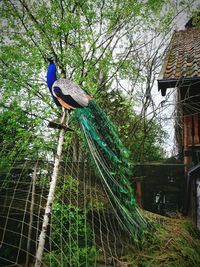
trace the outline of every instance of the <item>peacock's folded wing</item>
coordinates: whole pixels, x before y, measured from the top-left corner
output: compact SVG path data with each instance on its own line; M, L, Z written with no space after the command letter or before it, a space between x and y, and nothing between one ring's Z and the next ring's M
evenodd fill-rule
M85 107L87 106L89 102L88 95L77 85L67 79L60 79L56 81L55 81L52 88L52 92L55 97L57 97L61 98L64 102L73 107ZM60 89L59 94L58 92L58 88Z

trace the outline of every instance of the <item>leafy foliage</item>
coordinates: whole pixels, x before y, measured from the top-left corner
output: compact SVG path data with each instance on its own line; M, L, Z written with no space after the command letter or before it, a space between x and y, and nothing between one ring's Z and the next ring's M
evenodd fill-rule
M61 264L64 266L94 266L95 258L97 254L97 250L93 242L93 233L87 220L87 210L84 210L83 207L78 207L72 203L70 203L65 200L65 204L60 201L67 194L76 194L78 193L77 188L79 182L69 176L62 178L62 188L59 184L58 193L56 199L53 204L52 210L51 227L51 237L53 245L51 253L46 253L44 257L44 263L51 263L51 267L55 267Z
M70 263L71 266L77 266L81 265L88 266L93 266L96 253L96 249L92 242L92 233L90 229L88 224L86 224L86 215L79 207L68 204L63 206L60 202L55 201L53 205L52 212L52 218L51 222L52 226L52 239L56 247L51 249L54 250L49 254L45 254L44 261L46 263L51 263L51 267L57 267L59 262L66 266ZM65 244L63 248L63 243Z
M134 155L138 153L138 149L133 144L141 144L148 139L147 134L140 123L140 133L132 133L130 125L135 121L144 120L145 116L137 116L133 108L139 105L134 101L129 102L129 98L122 93L123 89L118 80L124 80L133 83L130 89L126 86L125 90L131 97L135 97L133 91L136 84L146 83L146 74L143 70L150 64L137 56L144 52L142 47L148 47L143 40L142 34L148 31L155 35L162 25L163 31L169 26L165 21L166 14L160 15L166 1L149 1L144 5L139 1L127 1L121 2L117 0L111 1L76 1L72 0L67 2L54 0L49 2L41 1L18 1L4 0L1 4L1 40L2 44L0 57L2 98L0 104L3 113L6 105L15 101L16 105L29 114L43 118L43 121L57 117L59 113L58 109L54 109L54 105L47 91L44 72L46 68L46 57L52 56L59 59L58 64L60 76L65 76L67 67L67 76L88 90L106 110L120 127L122 139L126 141L127 137L131 135L132 145L127 143ZM142 149L144 155L132 158L136 160L150 159L152 150ZM154 144L154 150L160 150L157 140L158 133L154 139L152 133L149 143ZM35 131L43 132L39 124L34 127ZM168 3L169 14L173 9L173 3ZM123 109L123 116L117 112ZM158 152L154 159L162 155ZM52 136L52 144L56 139ZM109 94L113 94L110 100Z
M108 105L104 108L108 110L108 114L118 127L119 136L123 142L124 146L128 148L129 152L129 160L134 162L157 161L161 160L165 156L163 148L164 143L167 136L165 132L162 130L162 126L157 122L156 118L146 118L141 115L136 113L133 109L133 107L137 103L133 100L127 99L127 97L120 95L115 95L114 98L112 92L108 97ZM102 101L99 105L103 106L106 104Z

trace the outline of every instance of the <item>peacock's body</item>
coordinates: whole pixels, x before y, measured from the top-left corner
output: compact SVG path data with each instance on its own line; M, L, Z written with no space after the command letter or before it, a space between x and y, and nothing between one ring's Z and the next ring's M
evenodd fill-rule
M86 107L91 99L91 97L83 90L77 85L67 79L57 79L56 71L56 67L52 60L51 59L47 72L47 84L54 101L58 106L62 106L66 108L68 110L72 110L76 108L81 108Z
M135 201L133 190L130 181L126 178L131 172L131 166L128 160L128 153L122 144L118 136L117 131L114 125L102 109L96 104L95 100L91 100L90 96L78 86L66 79L55 80L52 84L52 77L56 77L55 73L56 67L52 68L51 63L48 69L47 78L47 82L54 101L68 109L76 109L74 112L74 116L79 122L92 158L104 188L113 208L115 215L123 229L135 240L139 240L148 229L149 225L142 215L140 210ZM54 69L51 77L49 69Z

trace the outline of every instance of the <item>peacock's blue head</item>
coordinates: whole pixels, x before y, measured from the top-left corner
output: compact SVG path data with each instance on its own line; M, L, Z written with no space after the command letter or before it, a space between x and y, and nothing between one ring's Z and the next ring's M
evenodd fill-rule
M48 59L49 63L50 63L47 70L47 84L53 99L57 106L60 106L60 104L57 99L52 93L52 87L54 83L57 79L56 72L56 65L55 65L53 60L52 59Z
M56 71L56 65L54 63L52 59L49 60L50 63L47 70L47 84L50 91L52 90L53 83L57 80Z

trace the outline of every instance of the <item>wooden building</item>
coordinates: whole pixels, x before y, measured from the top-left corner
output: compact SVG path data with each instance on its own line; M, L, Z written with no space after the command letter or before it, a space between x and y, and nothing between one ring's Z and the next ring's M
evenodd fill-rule
M200 204L198 201L198 183L200 176L200 151L200 29L194 28L190 19L190 23L186 23L186 29L174 32L168 50L158 81L158 88L161 92L162 96L166 96L166 91L176 87L177 91L177 109L179 109L179 133L182 138L181 148L179 148L179 153L182 148L183 156L183 161L185 165L185 180L186 194L185 212L192 217L197 224L200 216L198 213L198 208Z

